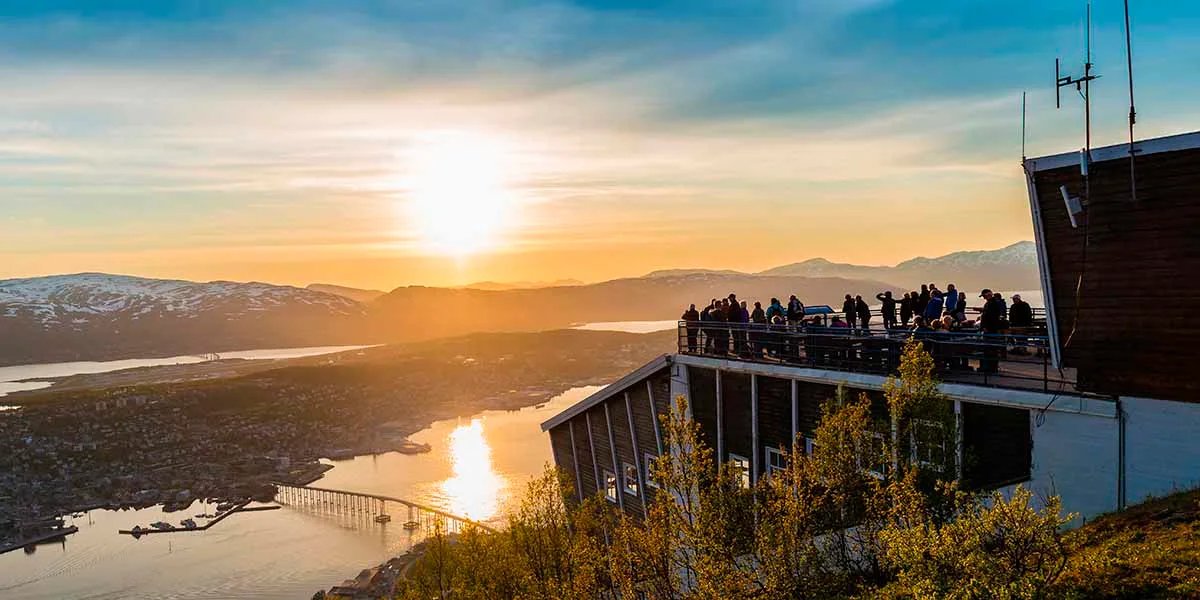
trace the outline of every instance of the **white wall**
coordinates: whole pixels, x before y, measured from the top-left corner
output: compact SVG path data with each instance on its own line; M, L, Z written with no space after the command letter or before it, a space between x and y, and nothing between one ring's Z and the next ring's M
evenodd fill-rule
M1051 411L1047 412L1040 427L1036 425L1037 411L1031 411L1033 431L1033 460L1031 481L1024 483L1040 499L1057 493L1062 499L1064 510L1081 514L1071 526L1079 526L1085 520L1117 509L1118 464L1118 421L1114 418Z
M1166 401L1122 396L1122 406L1126 414L1126 500L1129 505L1140 503L1148 496L1163 496L1177 490L1193 488L1200 484L1200 404Z

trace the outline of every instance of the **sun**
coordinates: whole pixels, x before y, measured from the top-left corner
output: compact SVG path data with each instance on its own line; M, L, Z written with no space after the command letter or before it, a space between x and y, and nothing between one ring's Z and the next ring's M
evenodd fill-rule
M461 257L486 251L499 244L501 234L511 224L515 202L511 185L512 167L511 152L500 139L475 133L461 132L443 132L422 136L406 153L405 199L410 218L425 248L436 253Z

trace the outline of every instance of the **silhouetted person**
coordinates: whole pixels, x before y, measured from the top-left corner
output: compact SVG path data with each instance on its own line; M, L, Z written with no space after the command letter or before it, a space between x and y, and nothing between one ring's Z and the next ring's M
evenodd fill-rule
M865 334L869 332L869 323L871 319L871 313L869 307L860 295L855 295L855 307L861 331Z
M915 306L914 307L914 314L919 315L923 315L931 297L931 293L928 284L922 284L920 293Z
M791 295L787 307L787 324L790 326L797 326L804 319L805 313L804 305L795 295Z
M688 309L682 314L681 319L685 321L686 331L687 348L689 353L695 353L697 348L697 339L699 331L700 314L697 310L695 304L691 304Z
M924 320L931 325L933 321L940 318L944 306L942 294L938 291L931 291L928 303L923 313Z
M763 342L765 338L766 328L768 321L766 314L760 302L755 301L753 310L750 314L750 321L753 325L754 329L749 332L749 353L755 358L761 358Z
M910 293L906 293L900 303L900 312L901 326L906 329L915 311L915 305L917 301L917 293L914 291Z
M947 290L944 296L944 310L946 314L950 314L954 313L958 303L958 298L959 294L954 284L948 284Z
M1033 326L1033 312L1030 304L1022 300L1021 296L1018 294L1012 297L1013 302L1009 310L1009 319L1011 327L1021 327L1025 328Z
M846 326L853 329L856 325L857 311L856 303L850 294L846 294L842 309L846 324Z
M1000 333L1005 316L1004 307L1001 299L989 289L984 288L979 296L985 299L985 303L981 313L980 324L983 334L994 335ZM980 363L980 370L985 373L996 373L998 369L998 347L999 341L993 338L985 340L984 357Z
M959 293L958 300L954 312L954 317L958 322L962 322L966 320L965 312L966 310L966 293Z
M882 303L881 311L883 323L885 329L891 329L895 327L896 323L896 309L897 303L890 290L876 295L876 299Z

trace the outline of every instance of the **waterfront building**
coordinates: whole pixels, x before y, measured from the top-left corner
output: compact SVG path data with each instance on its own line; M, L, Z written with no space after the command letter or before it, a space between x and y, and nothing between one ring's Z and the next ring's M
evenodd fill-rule
M1065 509L1088 518L1200 483L1200 446L1193 439L1200 426L1200 385L1188 371L1200 352L1189 340L1197 332L1200 276L1200 132L1094 149L1087 160L1078 151L1024 161L1046 308L1035 329L989 335L976 332L912 333L904 330L767 327L754 325L680 323L678 352L654 359L542 424L550 439L556 464L574 478L576 499L600 494L631 516L641 518L657 490L647 464L666 450L659 420L681 395L717 460L741 466L749 485L779 466L796 438L805 441L797 450L809 453L823 403L834 397L838 385L869 395L883 437L890 418L881 390L898 365L899 349L910 335L920 335L939 366L940 387L956 425L952 440L939 439L936 422L926 425L932 435L899 441L925 466L958 479L970 490L1008 489L1020 483L1040 497L1060 495Z

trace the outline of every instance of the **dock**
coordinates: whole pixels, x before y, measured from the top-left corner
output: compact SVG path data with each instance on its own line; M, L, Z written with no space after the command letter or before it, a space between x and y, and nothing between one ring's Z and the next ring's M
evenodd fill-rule
M173 526L169 528L152 528L140 529L136 531L132 530L119 530L120 534L132 535L136 537L147 534L186 532L204 531L216 525L229 516L235 513L244 512L252 512L274 510L282 508L278 505L274 505L250 507L247 505L251 502L247 500L236 506L228 510L201 526L191 527Z
M31 545L35 545L56 540L77 532L79 527L73 525L53 530L39 535L6 545L0 547L0 554L2 554Z

